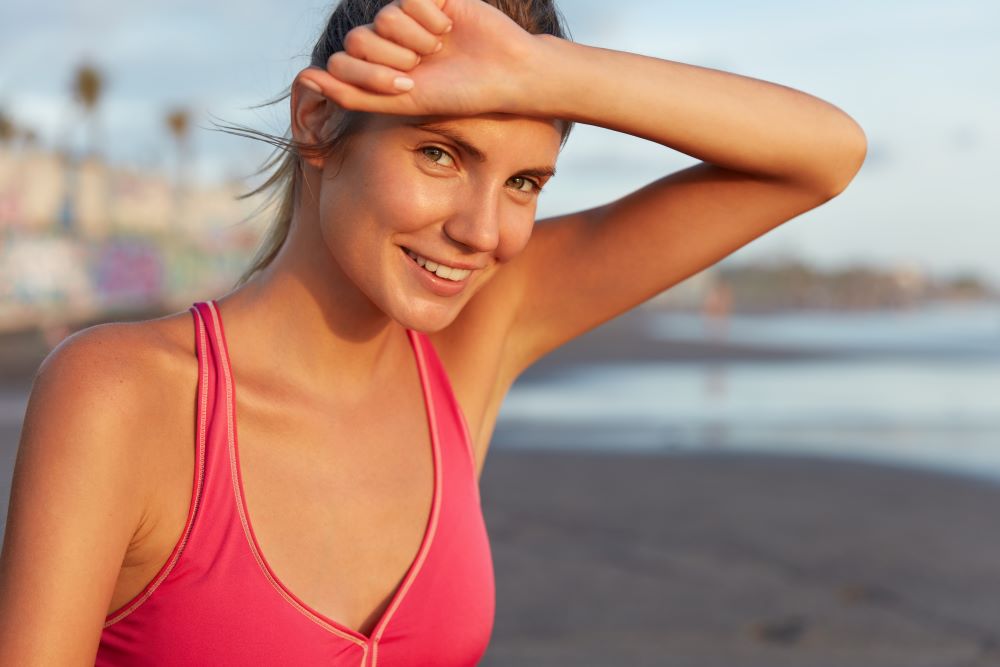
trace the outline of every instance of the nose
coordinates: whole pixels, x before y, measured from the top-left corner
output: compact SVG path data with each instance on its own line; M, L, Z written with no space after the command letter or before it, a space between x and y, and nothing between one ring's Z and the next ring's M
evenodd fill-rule
M499 197L494 194L485 194L478 192L467 197L445 222L444 231L449 238L474 252L493 252L499 247L501 222Z

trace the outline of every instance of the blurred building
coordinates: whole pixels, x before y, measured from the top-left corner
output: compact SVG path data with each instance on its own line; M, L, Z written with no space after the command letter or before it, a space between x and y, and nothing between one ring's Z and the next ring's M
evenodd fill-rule
M163 174L113 166L93 157L77 160L63 154L22 146L15 149L0 147L0 332L53 321L89 318L101 312L159 305L171 307L228 289L252 253L268 216L268 210L251 219L258 202L237 199L247 186L235 181L217 186L180 188Z

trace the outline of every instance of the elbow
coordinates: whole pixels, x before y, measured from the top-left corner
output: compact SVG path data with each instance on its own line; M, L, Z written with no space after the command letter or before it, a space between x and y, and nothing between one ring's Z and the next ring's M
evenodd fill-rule
M808 192L818 200L818 205L826 202L840 195L853 180L861 168L867 156L868 144L863 130L853 119L845 115L846 121L833 130L825 130L822 135L822 145L811 145L806 149L808 157L803 156L802 160L808 160L807 164L793 168L794 176L788 176L785 180Z
M861 168L867 156L868 144L866 135L860 126L852 119L848 118L849 126L847 130L837 135L838 139L836 144L831 150L831 156L827 165L828 183L824 193L831 199L842 193L854 179Z

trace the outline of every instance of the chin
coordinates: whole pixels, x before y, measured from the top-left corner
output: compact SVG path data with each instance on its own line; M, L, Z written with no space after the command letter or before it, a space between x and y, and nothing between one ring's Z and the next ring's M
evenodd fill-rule
M461 311L460 307L453 306L449 307L438 304L420 304L419 306L402 309L393 319L403 327L422 333L431 334L447 328L457 317Z

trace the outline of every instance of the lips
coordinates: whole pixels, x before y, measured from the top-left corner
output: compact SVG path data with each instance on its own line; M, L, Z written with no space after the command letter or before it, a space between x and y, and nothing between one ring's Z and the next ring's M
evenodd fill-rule
M418 284L431 293L440 297L454 297L464 292L471 282L468 276L460 280L440 277L436 272L429 271L425 266L429 260L401 246L403 260L409 268ZM424 267L419 264L420 258L424 259ZM471 269L458 269L462 271L467 271L471 274ZM445 265L449 269L457 268Z
M409 249L403 248L407 255L416 262L416 264L426 271L435 275L440 278L455 282L462 282L473 272L469 269L452 266L442 263L436 262L420 255Z

